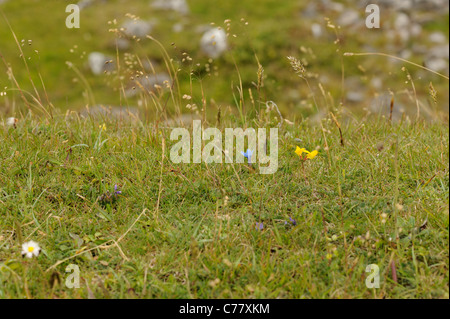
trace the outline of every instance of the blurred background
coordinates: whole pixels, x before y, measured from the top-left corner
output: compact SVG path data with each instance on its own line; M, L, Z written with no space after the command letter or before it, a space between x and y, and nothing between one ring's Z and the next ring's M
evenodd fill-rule
M220 108L231 114L260 112L267 101L274 101L286 118L292 119L316 113L312 97L313 93L322 112L342 108L354 114L371 112L388 115L390 97L395 96L394 116L415 115L419 106L423 117L431 119L448 115L448 79L395 59L382 56L343 56L345 52L381 52L411 61L447 76L449 72L449 2L444 0L362 0L356 1L320 0L316 1L296 0L232 0L222 1L200 0L84 0L80 1L0 0L0 114L16 115L27 110L20 96L19 85L30 104L37 103L63 110L107 110L110 115L126 109L136 115L157 116L166 108L170 114L205 114L214 118ZM369 30L365 25L366 15L365 8L370 3L379 5L381 28ZM66 6L71 3L78 4L80 10L80 28L66 28ZM290 66L288 55L297 58L304 66L312 91Z

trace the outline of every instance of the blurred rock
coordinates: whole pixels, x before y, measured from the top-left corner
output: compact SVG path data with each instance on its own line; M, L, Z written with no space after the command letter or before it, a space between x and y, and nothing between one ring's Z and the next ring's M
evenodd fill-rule
M428 38L430 41L430 42L438 44L443 44L447 42L447 38L445 34L443 32L435 31L437 32L432 32L428 37Z
M189 7L186 1L187 0L156 0L150 3L153 8L159 9L175 11L182 14L188 14L189 12Z
M307 12L307 16L312 17L316 17L317 19L317 15L321 14L322 16L323 12L326 12L333 11L338 12L342 12L345 8L344 4L340 3L341 2L336 2L329 0L321 0L317 1L310 1L308 5L303 11Z
M395 1L383 1L385 2L389 2L389 4L393 6L396 10L402 10L407 11L412 9L413 7L413 1L411 0L397 0Z
M313 23L311 26L311 31L314 38L318 38L322 36L323 32L322 30L322 26L321 25L317 23Z
M89 54L88 59L88 63L91 70L93 74L99 75L105 72L106 71L111 71L114 69L114 65L111 58L99 52L93 52Z
M150 23L145 21L139 20L129 20L122 24L123 31L127 36L131 38L134 37L143 38L150 33L152 27Z
M408 15L404 13L399 13L396 18L394 23L394 27L399 37L403 42L407 42L408 41L410 37L411 23L410 19Z
M195 29L194 29L196 33L204 33L210 30L211 30L211 25L209 24L203 24L195 26Z
M93 0L80 0L77 4L80 10L81 10L93 4Z
M397 35L396 31L395 31L391 29L390 30L386 30L384 33L384 35L386 39L388 42L389 43L390 43L396 39L396 35Z
M418 37L422 32L422 26L418 23L412 22L408 14L401 12L396 16L394 23L394 32L392 37L391 33L388 37L391 41L392 40L398 37L404 43L410 40L411 37Z
M189 114L183 114L180 116L173 118L168 119L162 122L162 127L178 127L181 125L186 126L190 126L194 120L201 120L200 116L197 115L192 113L187 113Z
M345 11L338 17L337 24L343 27L345 27L353 25L359 22L360 22L360 17L358 11L351 9L349 9Z
M324 6L328 9L332 11L340 12L344 11L345 7L342 3L326 0L322 0Z
M156 61L146 58L141 58L141 61L143 69L146 73L152 74L155 73L154 69L158 69L159 65Z
M346 8L342 3L336 2L329 0L317 0L315 1L304 1L309 3L303 8L299 14L304 18L308 18L315 19L323 17L324 12L331 12L329 11L341 12Z
M377 114L383 115L388 118L390 113L391 94L386 93L386 94L377 95L370 101L369 106L370 111ZM395 101L394 106L392 113L392 119L395 121L401 119L402 115L405 111L405 107L397 101Z
M222 29L216 28L208 31L204 33L201 39L200 43L201 49L205 54L211 58L217 58L222 55L222 53L226 51L228 47L227 42L227 37L225 31Z
M106 0L79 0L77 4L80 10L80 11L92 5L96 2L106 3L108 1Z
M408 49L407 49L400 51L399 57L403 59L409 59L412 55L412 51Z
M99 104L94 106L87 109L80 110L80 116L85 117L89 117L91 116L95 118L100 118L100 119L104 118L113 119L111 118L126 120L124 119L135 120L139 120L139 110L135 107L127 107L119 106L103 105Z
M411 36L415 37L419 36L422 32L422 26L418 23L414 23L411 27L411 33L410 31Z
M136 81L132 83L130 88L125 91L126 98L132 97L136 95L144 90L148 92L148 91L152 91L152 92L156 91L159 87L166 90L167 86L171 86L171 81L170 76L166 73L159 73L155 74L149 74L144 76L140 76L140 77L134 80Z
M115 45L117 45L117 48L122 51L128 50L130 47L130 41L128 39L122 38L117 38L115 42Z
M303 18L315 18L317 15L318 14L316 2L309 2L308 4L300 13Z
M347 93L346 96L347 101L355 103L358 103L363 101L365 97L365 95L363 92L359 91L351 91Z
M427 56L435 58L449 59L449 47L448 43L444 45L435 46L429 50Z
M183 31L184 29L184 27L182 23L177 23L172 26L172 31L176 33L179 33Z
M347 93L346 92L346 97L345 97L348 102L355 103L359 103L363 101L365 99L367 90L366 85L364 85L360 77L356 76L347 76L349 77L345 78L344 87Z
M420 55L424 54L428 52L428 48L425 45L417 43L414 43L412 46L412 50L414 54Z
M394 0L396 1L388 0L378 0L374 2L373 0L360 0L360 6L364 7L371 3L375 3L380 6L387 8L391 8L397 11L411 12L420 10L431 11L448 12L449 8L449 0Z
M124 51L128 50L131 46L130 40L129 40L125 38L117 38L113 40L111 40L108 44L108 48L115 51L117 46L117 49L120 51Z
M440 58L428 58L424 63L426 67L433 70L437 72L444 72L448 73L449 65L447 60Z
M373 77L370 82L370 84L374 89L379 90L382 88L383 81L382 80L380 77Z

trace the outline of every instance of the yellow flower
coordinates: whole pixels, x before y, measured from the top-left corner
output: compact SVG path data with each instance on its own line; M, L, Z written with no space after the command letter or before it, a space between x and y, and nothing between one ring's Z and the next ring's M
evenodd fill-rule
M306 156L308 159L312 159L319 153L317 152L319 151L315 150L311 152L306 152L309 154Z
M302 154L304 153L308 154L306 156L307 159L313 159L318 153L317 149L311 152L310 152L304 148L301 148L297 146L295 152L298 156L302 157Z
M298 156L301 156L303 152L307 152L305 148L299 148L297 145L295 152Z
M104 123L103 125L99 125L99 127L102 131L106 131L106 126Z

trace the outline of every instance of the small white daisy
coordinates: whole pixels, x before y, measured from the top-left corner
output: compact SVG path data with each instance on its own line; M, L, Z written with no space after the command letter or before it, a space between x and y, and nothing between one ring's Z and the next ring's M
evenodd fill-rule
M39 244L33 241L31 241L24 243L22 246L22 255L24 255L29 258L32 258L33 256L33 255L37 257L39 254L41 249L39 246Z
M7 126L12 126L16 127L15 126L18 121L18 119L13 117L8 117L10 118L7 118L6 122Z

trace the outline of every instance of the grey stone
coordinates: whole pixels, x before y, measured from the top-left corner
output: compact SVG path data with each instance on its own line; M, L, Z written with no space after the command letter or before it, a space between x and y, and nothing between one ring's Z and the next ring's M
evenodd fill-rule
M370 82L371 86L375 89L380 90L382 88L383 82L381 78L379 77L373 77Z
M369 103L369 108L371 112L383 115L389 118L390 110L391 94L386 93L375 96ZM393 110L392 115L393 120L399 120L405 111L405 107L401 104L395 101Z
M80 10L81 10L93 4L93 0L80 0L77 4Z
M122 51L128 50L130 47L130 41L128 39L122 38L117 38L115 45L117 45L117 48Z
M215 28L205 32L202 37L200 42L200 46L203 53L205 53L208 57L213 58L218 58L226 51L228 47L227 42L227 38L226 34L223 29Z
M182 23L177 23L172 26L172 31L176 33L179 33L183 31L184 29L184 27Z
M415 37L419 36L422 32L422 27L421 25L417 23L413 23L411 27L410 35L414 37Z
M365 96L365 95L363 92L359 91L351 91L347 93L346 96L347 101L357 103L357 102L361 102L364 100Z
M91 70L95 75L99 75L105 72L106 71L112 71L114 68L114 64L111 59L111 58L99 52L93 52L89 54L88 59L88 63Z
M197 25L194 30L195 30L196 33L204 33L210 30L211 28L211 26L206 24L201 24L203 25Z
M109 119L135 120L139 119L140 114L138 108L134 107L115 106L98 104L92 107L84 109L80 111L80 116L85 117L89 117Z
M447 42L448 40L445 34L441 32L437 31L436 32L432 32L428 37L431 43L432 42L438 44L443 44Z
M152 7L157 9L170 10L177 12L181 14L188 14L189 12L189 7L186 1L187 0L156 0L150 3Z
M187 113L185 114L181 114L181 116L178 116L174 118L170 118L162 122L162 127L170 127L168 128L174 127L178 127L181 125L188 126L192 125L193 120L198 120L202 119L198 115L191 113Z
M305 18L312 18L316 17L318 13L317 11L317 7L315 2L309 2L307 6L300 12L301 16Z
M403 50L402 50L399 55L401 57L399 58L405 59L409 59L412 55L412 54L411 50L407 49Z
M314 38L318 38L322 36L323 32L322 30L322 26L321 25L317 23L313 23L311 26L311 31Z
M110 41L108 45L108 48L115 51L116 49L116 48L120 51L125 51L129 49L130 49L131 45L130 40L126 38L124 38L120 37Z
M437 72L444 72L448 73L448 71L449 65L447 60L440 58L431 58L427 60L424 63L426 67L433 70Z
M344 11L339 17L337 21L338 25L345 27L353 25L360 21L360 15L358 11L351 9L347 9L349 10Z
M412 49L413 53L418 55L425 54L428 52L428 48L425 45L417 43L415 43L412 45Z
M410 37L411 26L411 22L409 17L407 14L403 13L399 13L396 18L394 23L394 27L400 39L404 42L408 41Z
M330 1L328 0L327 1L323 1L324 3L323 5L328 9L332 11L341 12L345 9L345 7L342 3Z
M166 73L158 73L156 74L148 74L135 79L135 82L131 83L131 87L125 91L126 97L132 97L136 95L143 90L148 91L152 91L152 92L156 91L158 86L164 89L171 85L171 81L170 76Z
M444 13L448 12L449 8L449 4L448 0L394 0L378 0L374 2L373 0L360 0L360 6L363 7L367 6L368 4L375 3L381 7L390 8L397 11L416 12L419 10L440 12Z
M80 11L88 7L93 5L96 2L105 3L108 1L106 0L79 0L77 4L80 10Z
M444 45L435 46L429 50L427 56L435 58L449 59L449 47L448 43Z
M140 20L128 20L122 24L123 31L126 36L130 37L134 37L143 38L150 33L151 29L152 29L152 25L148 22Z

